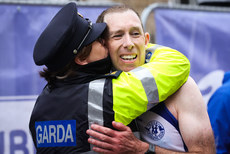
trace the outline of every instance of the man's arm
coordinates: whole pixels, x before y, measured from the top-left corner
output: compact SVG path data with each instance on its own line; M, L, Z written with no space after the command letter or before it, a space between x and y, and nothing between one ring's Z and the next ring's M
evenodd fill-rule
M214 137L211 126L210 122L205 103L204 102L202 96L198 87L194 81L190 76L186 83L174 94L167 99L165 103L167 107L175 117L178 121L181 135L188 149L188 153L214 154L215 154L215 146ZM164 153L181 153L174 151L165 149L158 147L155 152Z
M199 152L203 154L205 153L210 154L215 153L215 146L214 137L207 110L206 106L203 100L202 96L198 87L192 78L189 78L187 82L181 87L181 89L170 98L171 102L174 106L179 124L180 131L183 139L188 148L189 153L190 152Z

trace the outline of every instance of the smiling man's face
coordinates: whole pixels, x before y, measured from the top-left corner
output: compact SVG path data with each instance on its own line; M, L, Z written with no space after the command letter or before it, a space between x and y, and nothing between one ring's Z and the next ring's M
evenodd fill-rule
M148 33L144 33L140 20L136 13L131 10L126 10L128 11L120 12L116 12L110 13L105 15L104 20L107 24L108 28L108 34L106 38L106 44L109 50L110 55L115 69L125 71L129 71L139 66L144 64L145 60L145 48L147 44L149 41L149 35Z

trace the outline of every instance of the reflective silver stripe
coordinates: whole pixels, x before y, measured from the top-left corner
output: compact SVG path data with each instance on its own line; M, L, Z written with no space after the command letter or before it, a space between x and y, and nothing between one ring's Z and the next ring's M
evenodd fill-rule
M96 123L102 125L104 124L103 113L103 93L105 81L105 79L98 79L100 80L95 80L89 83L88 100L88 119L89 129L91 125L91 124ZM92 150L92 145L90 145L91 147Z
M146 94L147 96L148 101L148 105L152 106L152 102L153 103L155 103L159 102L159 98L157 86L155 80L153 76L149 70L143 67L138 67L134 69L130 72L133 72L142 83L143 86ZM149 104L150 102L151 104Z

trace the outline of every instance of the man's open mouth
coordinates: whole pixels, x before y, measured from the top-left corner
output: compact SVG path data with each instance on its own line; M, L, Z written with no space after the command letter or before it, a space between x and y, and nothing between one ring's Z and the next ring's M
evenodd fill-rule
M119 56L124 60L133 60L137 58L137 55L122 55L124 56Z

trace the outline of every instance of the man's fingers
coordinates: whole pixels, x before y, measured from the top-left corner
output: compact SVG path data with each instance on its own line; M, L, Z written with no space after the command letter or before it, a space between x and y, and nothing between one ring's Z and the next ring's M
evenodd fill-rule
M98 132L106 135L109 136L113 137L115 135L115 131L109 128L95 124L92 124L91 127L91 129Z
M92 138L89 138L88 141L89 143L97 147L99 148L97 149L101 149L102 151L102 149L107 150L112 150L112 145L105 142L100 141Z
M117 122L113 121L112 124L115 129L122 131L131 131L129 127L124 125L124 124Z
M89 130L89 128L86 132L89 136L93 136L92 137L102 141L104 142L111 143L111 137L103 134L99 132L93 131L95 130Z

